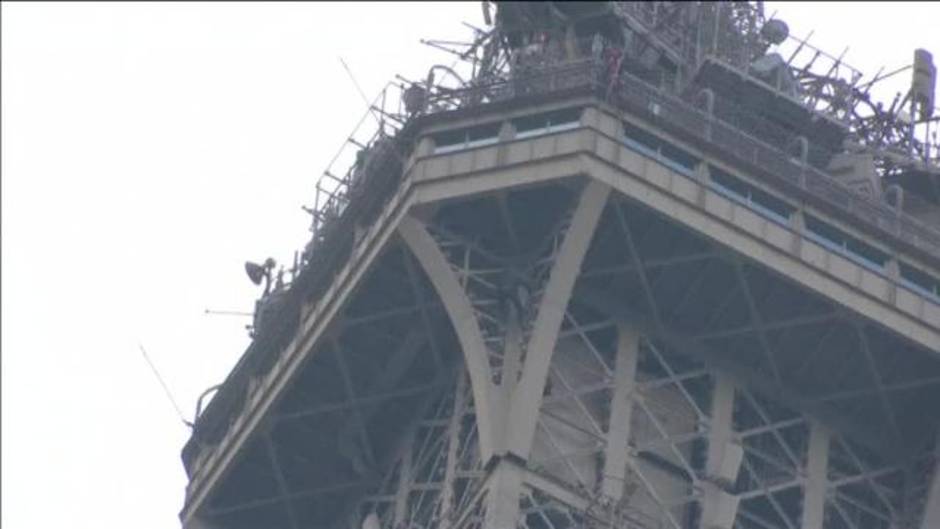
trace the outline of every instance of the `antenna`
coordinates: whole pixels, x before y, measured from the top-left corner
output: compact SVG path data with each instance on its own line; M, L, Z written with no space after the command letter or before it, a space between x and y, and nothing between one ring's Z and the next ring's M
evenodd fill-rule
M209 315L218 315L241 316L253 316L253 313L249 312L239 311L213 310L207 308L204 310L204 314Z
M194 424L186 420L180 407L172 395L168 387L151 360L142 344L138 344L143 356L163 389L167 397L177 413L180 419L187 427L192 428Z
M338 57L340 61L355 87L370 111L382 127L384 125L384 121L376 114L372 106L367 97L352 73L348 66L345 62L342 57Z

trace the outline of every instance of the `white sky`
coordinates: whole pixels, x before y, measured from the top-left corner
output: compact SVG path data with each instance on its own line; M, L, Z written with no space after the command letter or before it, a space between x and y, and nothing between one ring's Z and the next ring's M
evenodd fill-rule
M419 37L461 40L469 34L460 21L482 25L479 2L460 4L187 4L3 3L2 10L2 512L0 522L5 529L175 527L186 481L178 453L188 436L136 346L143 343L190 419L199 393L224 377L247 345L246 318L203 315L204 308L250 311L258 290L244 277L243 262L272 256L286 263L306 239L309 217L299 206L312 202L315 181L366 108L337 58L342 55L370 99L396 73L419 79L434 62L451 64L451 58L418 43ZM930 48L940 64L940 3L777 4L766 7L790 24L791 33L802 36L814 29L813 43L835 55L850 44L847 62L867 72L909 64L915 47ZM911 77L903 73L899 90Z

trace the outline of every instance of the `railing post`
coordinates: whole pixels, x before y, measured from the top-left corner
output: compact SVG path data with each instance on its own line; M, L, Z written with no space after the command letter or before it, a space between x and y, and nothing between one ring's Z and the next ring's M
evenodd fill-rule
M791 214L789 221L789 225L793 232L793 240L791 245L791 249L794 255L800 255L805 229L805 214L804 210L801 206Z
M889 260L885 264L885 272L891 281L889 284L889 297L892 303L896 302L898 286L901 282L900 264L897 252L892 250Z
M799 148L799 158L802 165L804 167L808 164L809 144L807 138L803 136L799 136L796 140L798 144Z
M712 123L714 119L714 106L715 96L714 91L708 88L705 88L698 93L700 98L704 97L705 109L707 116L705 130L705 136L708 141L711 141L712 137Z
M795 140L799 149L800 173L799 184L802 189L807 189L807 184L806 171L808 163L809 145L807 138L803 136L798 136Z

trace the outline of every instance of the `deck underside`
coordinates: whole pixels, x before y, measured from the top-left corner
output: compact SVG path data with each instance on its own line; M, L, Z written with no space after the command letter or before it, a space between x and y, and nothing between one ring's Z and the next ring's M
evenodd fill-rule
M327 332L321 336L301 370L205 508L203 519L217 527L359 527L372 512L381 527L582 527L590 520L629 527L686 529L733 508L734 528L794 528L819 511L830 528L916 527L927 498L938 419L934 404L940 401L940 360L930 351L636 201L585 177L569 177L422 205L407 215ZM826 491L822 504L804 508L804 493Z

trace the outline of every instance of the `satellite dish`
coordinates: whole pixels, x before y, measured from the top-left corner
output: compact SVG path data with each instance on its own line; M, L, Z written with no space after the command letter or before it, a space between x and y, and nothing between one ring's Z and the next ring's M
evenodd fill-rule
M266 274L266 270L263 266L253 262L247 261L245 263L245 270L250 280L256 285L260 285Z

